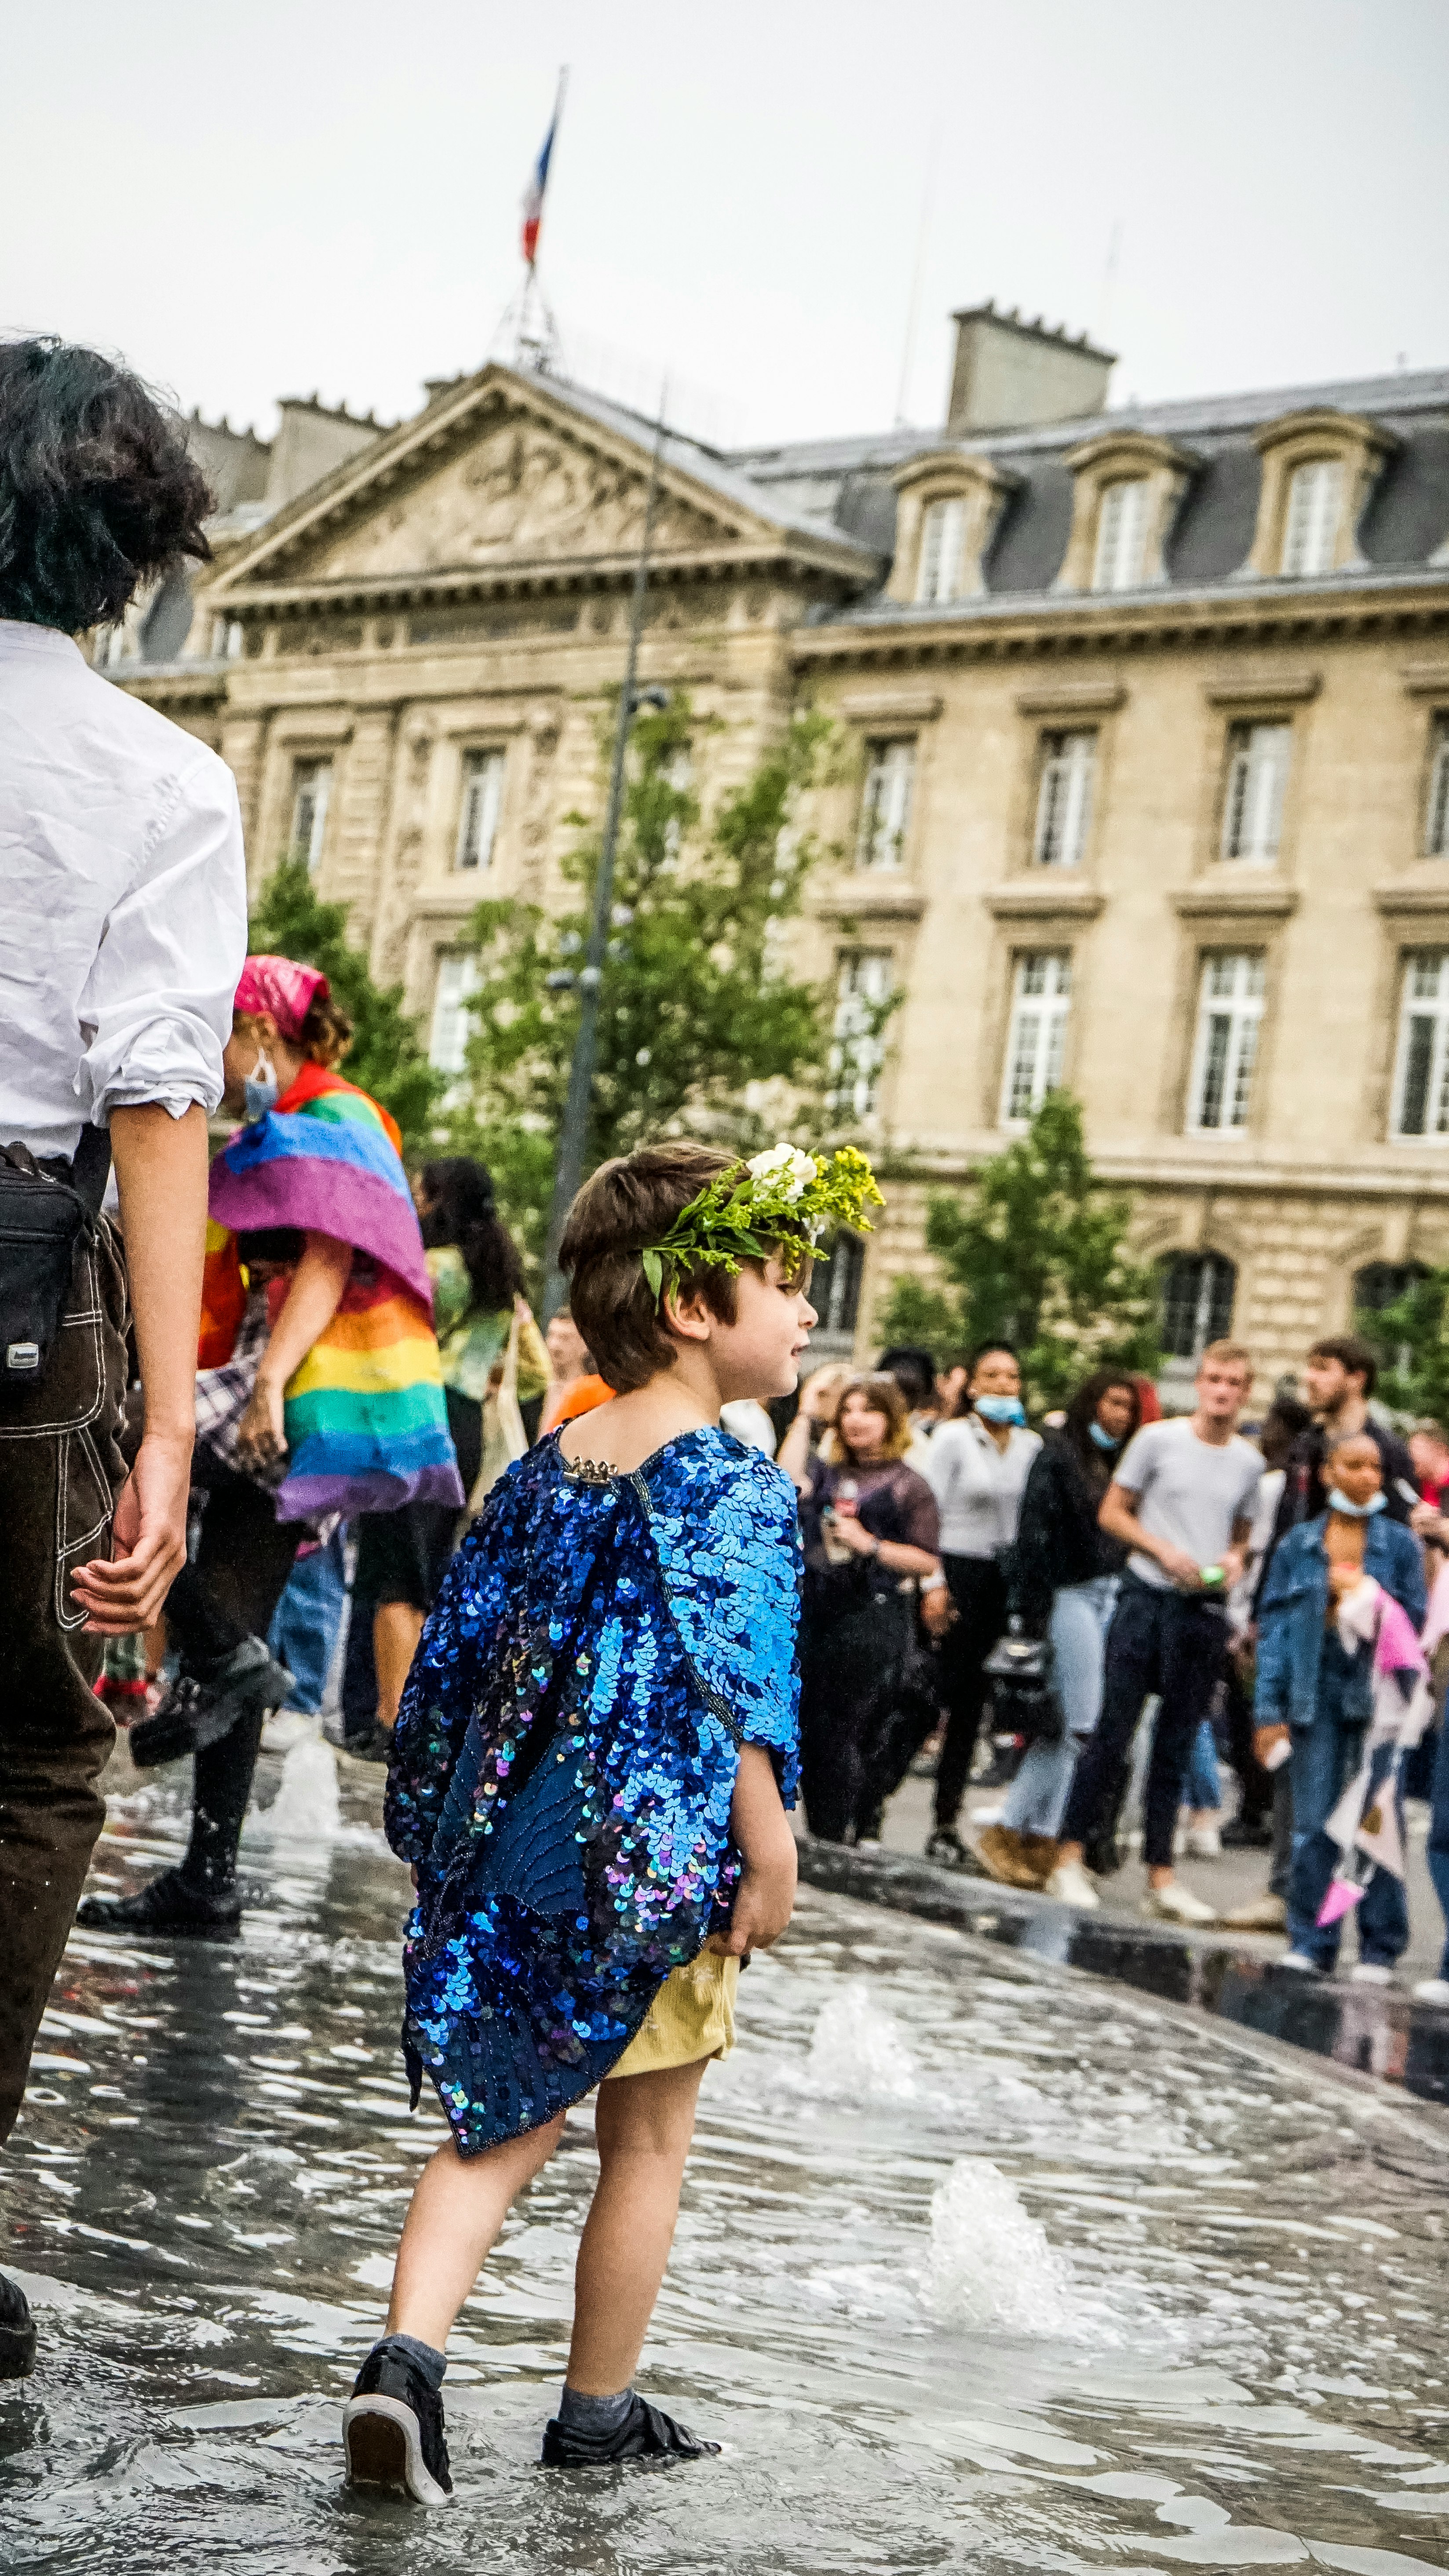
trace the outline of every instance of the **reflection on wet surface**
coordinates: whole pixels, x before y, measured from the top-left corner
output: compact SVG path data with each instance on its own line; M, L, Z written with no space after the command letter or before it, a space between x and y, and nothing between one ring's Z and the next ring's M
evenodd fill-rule
M457 2336L446 2390L459 2508L439 2515L349 2494L340 2481L339 2402L380 2318L399 2219L419 2163L443 2132L436 2112L411 2120L394 2042L405 1877L375 1835L376 1781L350 1788L340 1833L317 1768L296 1758L275 1811L302 1831L253 1839L249 1864L266 1897L234 1946L132 1946L97 1935L73 1940L7 2176L16 2247L43 2329L37 2377L0 2395L0 2498L6 2567L150 2576L160 2566L301 2576L463 2568L824 2576L824 2571L1320 2566L1365 2576L1443 2567L1449 2554L1449 2298L1445 2126L1300 2062L991 1942L807 1890L790 1940L746 1977L738 2053L709 2074L677 2246L641 2381L729 2447L722 2461L661 2473L540 2473L533 2464L565 2354L573 2235L594 2171L587 2110L520 2211ZM114 1883L169 1854L177 1784L130 1799L100 1864Z
M1087 1914L977 1877L897 1854L813 1842L802 1851L802 1868L816 1885L835 1893L865 1897L1066 1966L1110 1977L1167 2002L1206 2011L1242 2028L1334 2060L1338 2065L1400 2086L1418 2100L1449 2105L1449 2010L1416 2002L1402 1986L1390 1990L1355 1987L1347 1976L1327 1980L1278 1974L1274 1960L1284 1945L1220 1932L1184 1933L1161 1923L1129 1923L1116 1916Z

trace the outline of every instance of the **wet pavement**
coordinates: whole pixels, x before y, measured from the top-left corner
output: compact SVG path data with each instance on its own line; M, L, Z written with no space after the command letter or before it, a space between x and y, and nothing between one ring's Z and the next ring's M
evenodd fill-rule
M533 2464L566 2349L573 2237L594 2173L587 2109L522 2207L460 2326L446 2389L459 2503L441 2515L348 2493L340 2478L339 2403L381 2317L395 2236L417 2166L443 2132L435 2111L411 2119L393 2038L400 2002L396 1936L408 1882L377 1836L378 1777L349 1766L338 1814L325 1752L295 1754L247 1850L259 1901L234 1945L72 1939L6 2173L13 2240L43 2331L37 2376L0 2394L0 2557L7 2568L150 2576L160 2567L323 2576L455 2568L805 2576L874 2570L1048 2571L1321 2566L1364 2576L1443 2568L1449 2555L1449 2118L1293 2052L994 1939L807 1888L795 1929L743 1982L741 2047L708 2075L680 2233L640 2383L727 2446L720 2461L660 2472L543 2473ZM97 1860L102 1883L128 1884L175 1851L184 1775L122 1794Z

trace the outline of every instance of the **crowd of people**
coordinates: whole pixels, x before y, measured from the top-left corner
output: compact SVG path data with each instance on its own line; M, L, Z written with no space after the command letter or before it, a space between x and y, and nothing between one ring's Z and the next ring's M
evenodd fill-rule
M884 1807L929 1739L936 1782L927 1857L1091 1910L1123 1860L1124 1812L1135 1772L1141 1783L1145 1911L1178 1924L1286 1934L1285 1973L1331 1973L1348 1916L1358 1923L1357 1981L1387 1983L1408 1945L1403 1797L1410 1788L1430 1799L1429 1864L1449 1924L1449 1735L1435 1702L1431 1660L1449 1623L1449 1436L1423 1421L1402 1441L1375 1403L1376 1357L1355 1334L1324 1338L1305 1356L1302 1397L1283 1388L1259 1420L1243 1425L1254 1373L1245 1348L1220 1340L1200 1356L1192 1414L1163 1420L1155 1388L1125 1369L1097 1368L1037 1432L1026 1424L1017 1354L995 1342L942 1369L925 1350L888 1350L870 1376L824 1368L808 1380L779 1457L798 1485L805 1563L802 1710L805 1814L815 1837L878 1848ZM1221 1916L1176 1873L1179 1854L1212 1859L1228 1846L1272 1855L1263 1895ZM959 1818L986 1707L994 1711L988 1776L1005 1794L964 1839ZM1423 2000L1449 2002L1449 1948L1441 1972L1415 1989ZM1237 1812L1222 1818L1221 1758L1238 1781Z

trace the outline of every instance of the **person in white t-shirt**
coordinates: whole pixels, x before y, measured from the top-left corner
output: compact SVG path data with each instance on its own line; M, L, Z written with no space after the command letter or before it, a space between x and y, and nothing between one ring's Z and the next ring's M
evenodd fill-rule
M1149 1883L1143 1910L1185 1924L1211 1923L1215 1912L1175 1880L1172 1863L1175 1829L1193 1744L1226 1664L1228 1595L1241 1576L1263 1467L1262 1455L1234 1428L1251 1386L1252 1362L1243 1347L1223 1340L1208 1346L1199 1362L1193 1415L1146 1426L1131 1440L1100 1508L1101 1526L1132 1549L1107 1642L1101 1719L1078 1768L1064 1821L1061 1855L1046 1891L1063 1902L1092 1908L1100 1901L1084 1858L1111 1837L1130 1772L1132 1748L1145 1700L1152 1693L1160 1698L1147 1783L1144 1848Z

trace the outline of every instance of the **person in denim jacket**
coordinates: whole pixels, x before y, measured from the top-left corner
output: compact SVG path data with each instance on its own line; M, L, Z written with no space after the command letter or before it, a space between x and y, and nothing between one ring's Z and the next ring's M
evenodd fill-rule
M1303 1973L1332 1973L1337 1959L1340 1926L1319 1927L1318 1916L1341 1854L1324 1827L1359 1765L1373 1701L1373 1644L1367 1640L1346 1651L1337 1624L1338 1605L1366 1575L1397 1601L1417 1630L1425 1617L1426 1597L1422 1551L1412 1532L1386 1517L1379 1448L1362 1432L1338 1440L1327 1455L1328 1508L1289 1532L1278 1544L1259 1602L1255 1713L1257 1754L1263 1760L1286 1733L1290 1743L1294 1830L1288 1904L1289 1954L1278 1964ZM1357 1909L1361 1959L1354 1979L1384 1984L1408 1942L1408 1921L1403 1885L1388 1869L1376 1870Z

